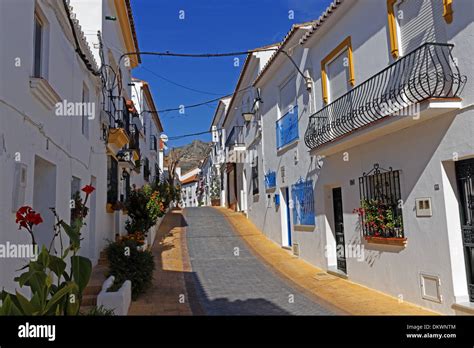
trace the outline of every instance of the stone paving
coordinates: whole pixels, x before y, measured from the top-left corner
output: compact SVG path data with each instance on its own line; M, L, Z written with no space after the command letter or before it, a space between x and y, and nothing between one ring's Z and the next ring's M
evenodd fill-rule
M192 283L190 278L187 285L193 285L196 298L199 303L201 314L212 315L327 315L334 314L334 310L309 298L302 292L280 277L269 268L254 254L250 250L240 236L236 233L223 214L212 207L185 208L185 218L187 222L186 233L188 245L188 253L192 270Z

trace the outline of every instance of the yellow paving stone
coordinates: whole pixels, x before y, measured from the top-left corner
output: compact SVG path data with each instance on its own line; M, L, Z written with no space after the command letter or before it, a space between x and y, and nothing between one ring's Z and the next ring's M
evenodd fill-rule
M327 273L303 260L296 258L288 251L282 248L268 238L248 219L243 215L221 207L216 207L220 212L224 214L236 231L254 252L258 256L272 269L316 298L332 305L348 314L355 315L438 315L435 312L407 302L400 303L397 298L352 282L347 280L329 275L332 279L318 280L314 277L319 274Z
M132 302L128 315L193 315L188 303L183 304L179 303L179 295L184 294L187 298L187 293L184 276L185 272L190 272L191 268L188 259L185 240L185 229L180 226L183 220L181 213L176 211L171 211L163 220L157 232L154 244L151 249L155 260L155 270L153 276L153 284L145 293L140 295L137 300Z

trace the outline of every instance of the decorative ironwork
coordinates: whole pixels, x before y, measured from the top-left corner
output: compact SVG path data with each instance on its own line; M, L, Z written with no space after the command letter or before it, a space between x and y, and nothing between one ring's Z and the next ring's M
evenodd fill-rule
M314 201L313 180L300 178L296 183L291 186L291 190L293 203L293 225L315 225Z
M129 135L130 133L130 138L129 149L136 150L139 155L140 151L140 141L139 143L140 138L140 134L138 129L136 125L132 124L131 126L130 124L130 130Z
M400 171L392 169L390 166L388 170L381 168L377 162L372 169L367 173L364 172L362 177L359 178L359 184L361 208L358 209L359 215L361 219L361 224L364 236L369 237L402 238L404 237L400 184Z
M461 226L463 243L465 260L468 286L470 301L474 303L474 159L469 159L456 162L456 175L459 194L459 206L461 221Z
M276 141L277 149L279 149L297 139L298 139L298 107L294 106L290 111L278 120L276 122Z
M227 138L225 145L226 147L240 145L245 145L244 134L243 129L245 128L242 126L234 126L231 131L228 137Z
M452 44L426 43L398 60L311 116L305 134L305 142L308 147L313 149L385 117L408 109L415 104L431 98L449 98L458 96L466 81L466 76L462 76L451 54L453 48Z
M268 190L276 187L276 172L274 171L268 171L266 175L265 173L265 188Z
M149 159L147 158L145 158L143 172L144 180L149 181L149 180L151 173Z
M259 193L259 186L258 167L258 157L256 157L254 161L251 169L252 187L252 194L255 195Z

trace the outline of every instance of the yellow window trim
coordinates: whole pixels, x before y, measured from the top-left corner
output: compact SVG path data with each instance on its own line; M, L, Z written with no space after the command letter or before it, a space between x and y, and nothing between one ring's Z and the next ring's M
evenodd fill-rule
M396 59L399 57L399 52L397 32L397 26L394 7L395 3L399 0L387 0L388 25L389 31L391 51L392 56ZM447 23L451 23L453 19L453 11L452 6L453 0L443 0L443 17Z
M321 62L321 77L322 87L323 101L327 104L329 100L328 95L328 85L326 68L327 64L345 49L349 50L348 51L349 69L349 82L353 87L355 84L355 79L353 59L351 40L351 36L349 36L344 40L325 57Z
M453 0L443 0L443 6L444 10L443 12L443 16L445 20L448 24L452 22L453 18L453 13L452 4Z
M395 15L394 6L397 1L398 0L387 0L388 25L390 39L391 53L393 57L393 58L397 59L399 56L399 52L397 32L397 27Z

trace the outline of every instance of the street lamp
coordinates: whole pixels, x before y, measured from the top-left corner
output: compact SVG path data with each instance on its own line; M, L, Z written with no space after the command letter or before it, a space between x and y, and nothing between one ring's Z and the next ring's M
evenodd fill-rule
M242 115L244 119L245 122L247 123L251 122L252 119L255 114L256 113L250 112L245 112L243 113L242 114Z

